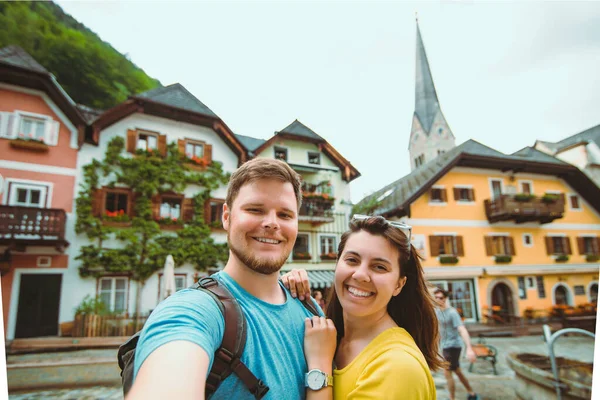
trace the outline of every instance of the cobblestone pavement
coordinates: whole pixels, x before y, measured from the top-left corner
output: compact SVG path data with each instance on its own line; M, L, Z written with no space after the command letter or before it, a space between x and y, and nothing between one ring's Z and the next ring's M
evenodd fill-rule
M516 398L514 387L514 372L507 366L506 355L511 352L527 352L548 355L547 348L541 336L528 336L516 338L488 338L485 342L498 348L498 360L497 369L498 375L494 375L490 363L483 361L477 361L471 374L468 370L469 362L462 357L461 362L462 368L474 389L480 396L482 400L512 400ZM99 399L118 400L123 399L121 387L106 387L96 386L92 387L71 389L59 389L31 392L11 393L8 398L12 400L39 399L51 399L64 400L68 399L85 400ZM593 362L594 342L591 338L572 336L559 338L555 346L555 355L586 362ZM442 371L434 373L438 400L448 400L449 396L446 387L446 382ZM456 399L466 399L468 395L456 378ZM63 353L59 355L42 355L50 359L57 356L62 357L72 357L74 353ZM97 354L87 352L81 355L86 357ZM102 355L111 353L111 351L105 350Z

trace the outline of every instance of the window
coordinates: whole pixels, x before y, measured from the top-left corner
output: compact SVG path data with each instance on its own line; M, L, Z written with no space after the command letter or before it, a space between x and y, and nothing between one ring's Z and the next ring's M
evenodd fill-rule
M571 254L570 243L568 237L564 236L553 236L546 238L547 250L548 254L554 254L558 255Z
M187 275L185 274L175 274L175 290L176 292L186 288L187 286ZM159 301L164 300L160 297L164 295L164 282L165 284L164 274L160 273L159 276L159 292L158 290Z
M575 195L569 195L569 202L571 210L579 210L583 209L581 207L579 196Z
M208 223L215 225L222 223L223 205L226 202L223 200L215 199L211 199L208 204L208 210L209 214L207 220Z
M154 150L158 149L158 135L154 134L138 132L136 149L145 150L145 151Z
M124 277L105 277L99 279L99 297L111 312L121 312L126 311L127 307L128 278Z
M520 181L521 191L521 193L526 194L531 194L533 193L532 189L532 185L531 182L524 181Z
M435 188L435 187L430 190L430 197L429 202L432 203L445 203L447 200L446 194L446 190L443 188Z
M577 239L578 243L579 253L583 255L600 255L600 242L599 244L600 239L596 237L578 237Z
M574 287L574 291L575 295L585 295L585 289L583 285L575 285Z
M294 246L293 253L293 259L298 260L308 260L311 258L309 244L309 233L298 233L296 241Z
M104 213L108 215L115 214L114 216L117 216L117 214L124 215L129 215L129 195L127 192L108 189L106 191L104 206Z
M596 283L592 283L589 287L589 298L591 303L597 303L598 293L598 284Z
M437 153L438 156L445 153L445 150L439 150L438 148Z
M528 290L535 289L536 287L536 282L535 277L531 276L527 276L525 279L526 287Z
M414 159L415 163L415 167L417 167L421 166L424 162L425 159L424 154L422 154L420 155Z
M274 150L274 155L275 159L281 160L287 162L288 158L288 153L286 148L279 147L275 147Z
M441 135L443 134L443 128L439 127L441 128L438 128L438 134Z
M525 234L523 234L523 245L526 247L531 247L533 246L533 242L532 235L527 233Z
M500 197L501 196L503 191L502 188L502 181L500 180L494 179L492 180L491 181L491 185L492 199L496 199Z
M540 298L541 299L546 297L544 283L543 276L537 276L536 278L538 294L538 298Z
M527 293L525 285L525 278L523 277L519 277L517 278L518 282L518 290L519 298L522 299L526 299L527 297Z
M17 206L28 207L45 208L47 204L47 200L48 186L29 183L13 182L8 182L8 205Z
M186 157L190 159L195 158L202 159L204 156L204 144L195 142L192 142L188 141L185 145L185 151Z
M31 117L27 116L22 116L18 133L18 137L31 139L41 141L45 141L45 128L46 120L44 119Z
M308 163L310 164L319 165L320 163L320 153L312 152L308 152Z
M321 258L326 258L328 259L335 258L337 254L336 236L330 235L321 235L320 238L320 252Z
M475 296L475 292L473 289L473 280L449 280L447 281L430 281L433 285L449 292L449 302L451 306L457 309L466 320L474 321L476 317Z
M160 218L163 219L179 220L182 216L182 198L178 197L161 196L160 213Z
M508 236L486 236L485 238L486 252L488 256L494 256L515 255L514 247L514 243L512 237Z
M463 240L462 236L450 235L433 235L429 237L431 253L432 257L441 256L464 256Z
M456 187L453 189L454 197L455 201L462 202L473 202L474 200L474 191L472 188L462 187Z

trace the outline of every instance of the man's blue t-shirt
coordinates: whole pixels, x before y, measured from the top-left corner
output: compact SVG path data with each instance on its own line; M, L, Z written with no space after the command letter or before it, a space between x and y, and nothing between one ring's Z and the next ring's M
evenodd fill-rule
M308 371L303 351L304 335L304 318L313 316L300 301L293 299L286 289L286 303L279 305L269 304L251 295L223 271L212 275L229 289L240 305L247 322L247 341L241 360L257 378L262 380L270 389L264 399L305 399L304 375ZM210 362L208 370L212 367L214 353L220 345L224 334L224 319L214 299L203 291L194 289L185 289L174 294L158 305L148 319L141 334L136 350L134 368L134 379L146 358L161 345L178 340L185 340L196 344L203 348L209 356ZM235 374L231 374L219 387L212 398L217 399L255 399Z

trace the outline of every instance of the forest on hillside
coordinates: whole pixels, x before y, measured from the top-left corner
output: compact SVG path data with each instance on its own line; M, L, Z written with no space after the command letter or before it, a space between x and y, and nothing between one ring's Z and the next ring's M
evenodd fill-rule
M10 2L0 1L0 48L10 45L20 46L56 77L57 81L76 102L96 108L106 109L126 100L128 96L160 86L160 82L148 75L110 45L102 40L94 33L62 10L59 6L52 2Z

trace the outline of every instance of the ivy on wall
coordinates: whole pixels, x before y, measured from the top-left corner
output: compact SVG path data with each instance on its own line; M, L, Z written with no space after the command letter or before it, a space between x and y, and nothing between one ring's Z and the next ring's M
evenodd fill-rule
M167 255L172 254L177 267L187 263L193 264L196 270L203 271L227 259L228 252L226 244L216 244L211 236L211 227L204 219L204 204L210 197L210 192L228 183L229 175L223 171L221 163L213 162L201 171L193 171L186 167L188 159L178 151L176 144L169 144L165 158L153 153L139 152L134 156L125 152L125 140L116 136L108 145L104 160L94 160L84 167L84 182L76 200L77 210L76 233L86 235L91 244L81 247L81 253L75 258L81 262L79 272L82 277L100 277L109 273L126 273L134 280L143 285L148 278L163 268ZM160 226L152 217L152 197L167 192L181 193L188 185L196 185L202 188L194 197L194 217L175 232L162 231ZM94 194L101 182L109 187L120 187L125 186L131 190L133 201L133 215L130 226L117 228L103 224L102 216L93 215ZM117 248L105 246L109 239L115 239L121 244Z

